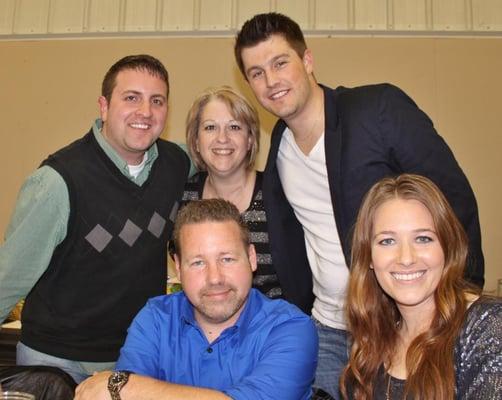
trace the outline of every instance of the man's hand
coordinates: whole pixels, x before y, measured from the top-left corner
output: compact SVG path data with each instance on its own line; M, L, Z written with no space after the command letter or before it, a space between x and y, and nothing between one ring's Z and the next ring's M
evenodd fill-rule
M112 372L110 371L105 371L96 373L91 377L88 378L77 386L75 400L110 400L110 394L107 387L109 378Z

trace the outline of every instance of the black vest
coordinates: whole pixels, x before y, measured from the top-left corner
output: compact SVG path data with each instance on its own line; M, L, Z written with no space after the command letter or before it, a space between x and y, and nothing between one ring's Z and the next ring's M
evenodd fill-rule
M167 273L167 242L171 235L178 202L181 198L189 167L188 157L177 145L161 140L157 141L159 155L151 169L148 180L140 187L122 174L100 147L91 130L87 135L48 157L42 164L52 167L63 177L68 188L70 201L70 214L66 238L55 250L47 269L26 298L22 319L22 343L39 351L65 359L100 362L115 361L132 319L150 297L165 293Z

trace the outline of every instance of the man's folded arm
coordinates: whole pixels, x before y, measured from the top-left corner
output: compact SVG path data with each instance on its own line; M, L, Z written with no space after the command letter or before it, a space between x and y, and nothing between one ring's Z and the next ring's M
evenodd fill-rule
M244 400L256 400L265 399L269 400L286 399L310 399L311 393L311 386L314 380L317 365L318 345L317 329L311 319L304 316L298 316L279 324L271 331L261 352L260 358L256 366L251 373L235 385L224 392L233 399Z
M127 383L120 392L121 400L184 400L188 399L195 400L227 400L230 398L222 393L214 390L182 385L174 384L143 376L136 374L131 374ZM87 379L78 386L76 392L75 400L110 400L110 394L107 388L108 379L111 374L111 371L103 371Z

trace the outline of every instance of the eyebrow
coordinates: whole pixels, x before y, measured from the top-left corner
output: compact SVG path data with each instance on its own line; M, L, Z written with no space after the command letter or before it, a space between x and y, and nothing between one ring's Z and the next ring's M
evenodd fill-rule
M220 121L215 119L209 118L208 118L201 121L202 125L204 123L220 123ZM221 121L221 122L226 124L229 123L236 123L243 124L244 122L234 118L226 121Z
M130 89L126 90L124 90L121 95L132 94L143 96L144 94L145 93L136 90ZM149 97L150 98L152 98L159 97L165 100L166 98L166 96L162 94L154 94Z
M182 264L185 263L190 263L196 259L201 259L203 258L201 254L196 254L198 255L193 255L182 257L180 257L180 260L182 260Z
M432 229L428 228L418 228L411 231L414 233L420 233L429 232L434 234L437 235L436 231ZM377 237L379 235L383 235L396 234L396 231L388 230L384 230L376 233L371 237L373 238Z
M278 59L284 57L290 57L290 54L286 53L282 53L276 56L275 56L269 60L263 65L267 65L272 64ZM254 69L263 69L263 66L253 65L246 70L246 75L247 75Z

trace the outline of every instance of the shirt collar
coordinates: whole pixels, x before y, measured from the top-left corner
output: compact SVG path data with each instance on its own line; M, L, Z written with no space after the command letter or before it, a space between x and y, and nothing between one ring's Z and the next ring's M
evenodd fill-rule
M124 175L128 177L132 180L135 180L130 174L126 161L124 161L110 144L106 140L103 135L101 131L104 122L99 118L95 120L93 127L93 132L94 136L98 143L105 153L122 173ZM158 156L158 151L156 142L154 142L151 147L147 151L147 159L145 163L145 169L149 171L151 166Z
M241 335L245 336L254 314L258 311L259 306L258 302L256 289L251 288L247 298L246 303L236 323L232 326L223 331L218 340L225 335L225 332L238 330L237 331L241 332ZM192 304L189 301L185 294L181 306L181 313L180 311L181 320L186 324L196 327L200 330L200 328L195 318Z
M180 317L181 317L182 322L189 325L198 326L197 322L196 322L193 310L193 307L184 293L183 291L182 293L183 299L181 303Z
M257 309L256 289L251 288L248 295L245 306L240 315L235 325L241 332L246 332L250 324L253 317L258 310Z

